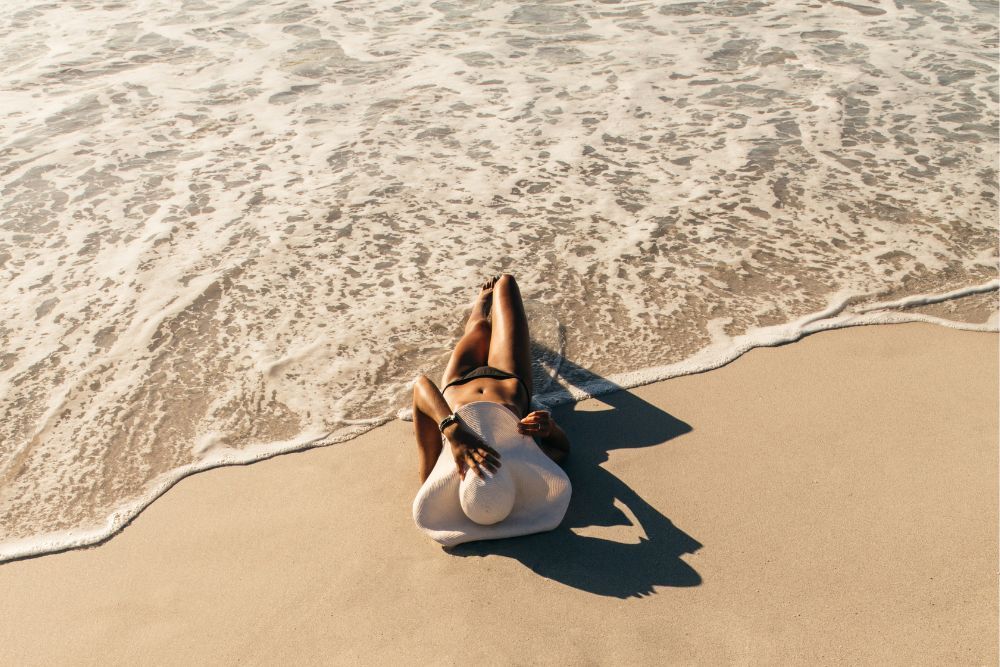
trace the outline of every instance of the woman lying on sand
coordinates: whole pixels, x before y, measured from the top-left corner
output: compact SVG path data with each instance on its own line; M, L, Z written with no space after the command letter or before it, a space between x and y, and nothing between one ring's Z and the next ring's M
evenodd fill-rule
M418 378L413 391L413 418L419 453L419 471L421 482L426 480L438 459L443 447L442 433L449 443L459 475L463 480L468 469L483 478L483 471L495 472L501 465L499 453L484 442L454 414L462 406L479 400L501 404L520 418L519 431L534 438L541 450L554 461L561 462L569 452L569 440L547 411L530 411L532 381L529 329L518 286L513 276L505 274L486 281L475 301L463 335L454 349L443 376L441 391L426 375Z

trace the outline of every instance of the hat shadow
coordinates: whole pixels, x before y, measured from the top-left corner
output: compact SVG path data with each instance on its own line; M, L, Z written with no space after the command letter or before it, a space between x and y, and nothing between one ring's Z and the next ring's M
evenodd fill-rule
M654 593L657 586L687 587L700 585L702 577L680 557L698 550L703 545L679 528L620 479L602 467L610 450L657 446L693 430L690 425L599 376L537 345L535 355L551 354L560 360L548 383L535 383L543 390L546 401L560 406L551 410L571 441L571 453L564 466L574 488L570 504L562 523L554 531L521 537L465 543L446 550L454 555L465 557L495 555L516 559L539 575L594 594L620 598L641 597ZM608 408L596 411L582 410L565 387L553 381L556 376L576 387L611 389L598 398Z

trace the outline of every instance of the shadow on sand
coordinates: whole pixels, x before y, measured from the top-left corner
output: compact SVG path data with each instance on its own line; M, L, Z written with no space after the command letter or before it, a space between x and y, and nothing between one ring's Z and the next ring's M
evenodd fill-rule
M702 577L679 556L697 551L702 545L677 527L665 516L646 502L625 483L601 467L612 449L637 448L659 445L692 430L691 426L625 390L617 390L598 399L610 408L599 411L582 411L575 402L553 409L554 416L569 436L572 448L565 467L573 485L572 500L562 524L552 532L510 539L467 543L447 550L452 554L463 557L497 555L516 559L539 575L591 593L619 598L638 597L652 594L656 586L686 587L699 585ZM603 379L562 358L558 375L579 387ZM612 533L631 532L629 542L622 542L594 537L603 530ZM634 518L634 523L616 504L626 507ZM633 526L631 530L607 529L614 526Z

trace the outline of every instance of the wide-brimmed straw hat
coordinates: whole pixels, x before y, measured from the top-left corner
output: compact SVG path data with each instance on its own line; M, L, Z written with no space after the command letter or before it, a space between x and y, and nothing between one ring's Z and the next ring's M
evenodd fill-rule
M455 411L463 423L501 454L500 466L495 475L485 471L482 479L472 471L467 471L464 481L459 477L451 450L446 441L435 466L414 499L412 510L415 524L431 538L447 547L471 541L520 536L554 529L562 521L570 501L571 485L565 472L542 452L531 437L518 432L518 418L507 407L491 402L472 402Z

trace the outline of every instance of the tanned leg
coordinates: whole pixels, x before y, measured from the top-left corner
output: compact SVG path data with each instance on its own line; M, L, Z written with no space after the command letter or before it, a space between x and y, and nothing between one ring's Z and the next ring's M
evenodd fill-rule
M445 370L442 380L442 387L470 370L487 364L492 328L489 318L494 298L494 288L495 278L491 278L484 283L474 303L462 337L456 345Z
M488 365L516 375L523 380L529 392L533 392L532 381L531 354L529 328L518 286L513 276L504 273L494 285L492 318L493 322L492 331L488 353Z

